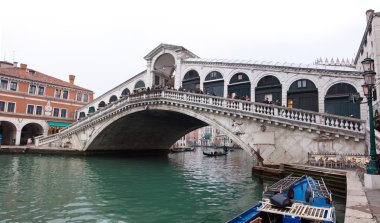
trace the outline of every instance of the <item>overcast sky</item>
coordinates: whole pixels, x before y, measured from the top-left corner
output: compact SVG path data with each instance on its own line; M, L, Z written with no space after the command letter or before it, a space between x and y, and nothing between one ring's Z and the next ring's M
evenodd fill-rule
M146 61L142 58L161 43L181 45L202 58L237 59L303 63L311 63L319 57L353 58L359 46L366 23L365 12L369 9L380 11L380 0L264 0L194 0L190 1L170 0L99 1L69 0L60 1L42 0L10 0L0 2L0 60L15 61L28 64L28 67L67 81L69 74L76 74L76 84L94 91L96 97L138 73L146 69Z

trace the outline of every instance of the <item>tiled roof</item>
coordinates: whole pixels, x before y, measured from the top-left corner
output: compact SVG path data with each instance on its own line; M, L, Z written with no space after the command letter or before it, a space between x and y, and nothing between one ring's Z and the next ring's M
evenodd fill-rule
M71 85L70 83L56 78L30 69L26 69L26 71L20 68L13 67L11 68L0 68L0 74L21 79L25 79L27 80L45 83L70 88L92 92L92 91L82 87L75 85ZM23 74L24 71L24 76Z

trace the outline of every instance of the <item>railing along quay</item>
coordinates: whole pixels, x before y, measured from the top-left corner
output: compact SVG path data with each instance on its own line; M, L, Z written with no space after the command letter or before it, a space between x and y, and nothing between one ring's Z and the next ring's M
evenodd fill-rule
M129 109L129 106L146 106L146 103L172 103L181 104L184 106L198 106L207 109L211 109L221 113L232 113L236 115L270 119L273 118L280 122L296 123L311 127L314 126L316 131L319 131L321 127L332 134L350 135L356 138L354 139L364 138L365 129L363 120L352 118L298 109L294 109L276 105L232 99L200 94L171 90L153 90L135 94L129 95L109 104L93 113L64 128L57 134L45 137L41 136L36 138L36 145L43 145L58 140L79 130L85 128L95 122L101 122L123 111Z

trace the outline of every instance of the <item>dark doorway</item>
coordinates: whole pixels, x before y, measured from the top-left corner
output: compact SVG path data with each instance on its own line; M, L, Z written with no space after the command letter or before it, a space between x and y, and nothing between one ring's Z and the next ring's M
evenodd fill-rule
M117 101L118 98L116 97L118 96L112 95L109 100L109 103L116 101Z
M122 92L121 96L128 96L130 94L130 90L127 88L125 88Z
M305 79L301 79L292 83L287 94L287 107L308 110L318 112L318 90L313 82L309 80Z

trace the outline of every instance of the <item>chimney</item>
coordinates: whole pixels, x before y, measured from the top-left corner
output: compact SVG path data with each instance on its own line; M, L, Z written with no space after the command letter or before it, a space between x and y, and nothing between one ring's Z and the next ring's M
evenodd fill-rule
M370 9L366 11L367 24L369 21L369 20L374 13L374 10L372 9Z
M20 73L20 78L26 78L26 76L27 64L20 63L20 70L19 75Z
M69 75L69 79L70 85L74 85L75 77L75 75Z

